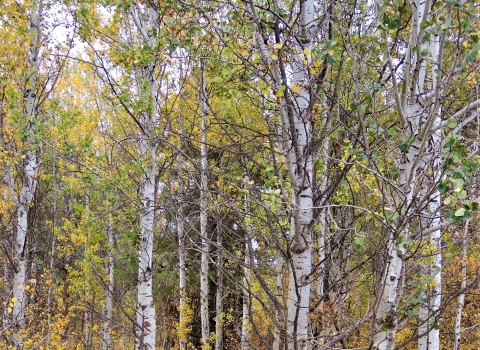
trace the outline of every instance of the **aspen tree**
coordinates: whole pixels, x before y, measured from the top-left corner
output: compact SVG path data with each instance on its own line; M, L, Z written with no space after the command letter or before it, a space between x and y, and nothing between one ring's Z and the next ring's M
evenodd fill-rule
M154 235L153 230L154 218L157 159L156 154L158 147L158 142L156 133L157 113L158 109L157 94L156 63L153 57L152 61L145 65L140 73L140 87L148 102L140 116L140 124L141 130L139 143L140 149L140 155L144 172L140 181L139 194L142 205L140 217L140 241L138 275L138 293L135 332L136 336L135 343L135 350L155 350L156 332L156 315L153 294L153 255ZM144 43L154 49L157 43L156 34L158 23L158 14L153 6L148 6L144 14L132 7L130 13Z
M371 345L372 349L389 350L394 349L398 326L398 305L403 296L404 288L403 281L407 244L410 240L410 230L417 230L412 218L419 202L416 196L428 182L426 206L430 223L424 232L431 232L429 240L436 250L433 279L438 285L433 288L429 316L423 310L420 318L437 318L440 311L441 295L441 249L440 194L434 187L441 185L439 156L444 145L440 137L440 129L451 123L439 118L443 103L453 78L457 74L468 64L468 59L461 60L457 51L455 59L458 63L447 68L445 64L445 44L449 27L455 10L453 5L440 6L436 12L431 10L434 2L421 0L410 3L410 8L412 15L408 46L406 50L401 81L397 81L390 51L386 51L392 78L394 96L401 129L401 139L407 141L400 146L397 164L399 171L397 182L398 190L394 202L400 212L387 234L387 257L378 291L380 292L374 311L374 328ZM477 115L470 112L479 105L480 101L476 100L456 112L451 117L457 125L458 120L465 119L452 130L453 135L459 132ZM439 334L436 328L422 326L421 333L428 332L429 338L428 344L421 336L419 348L435 350L439 348ZM436 27L431 24L440 16L445 20L445 25ZM431 181L427 180L429 161L432 165L431 172ZM430 74L427 68L427 58L431 58L432 68ZM465 208L455 214L458 218L463 217ZM432 81L430 88L427 81Z
M208 275L209 267L209 259L210 243L207 231L208 209L207 197L208 189L207 167L208 163L207 154L207 119L209 112L208 106L206 84L206 69L203 61L201 64L201 76L199 80L199 100L201 116L201 140L200 163L200 225L201 247L200 289L201 318L202 340L202 346L206 349L210 349L209 340L210 336L209 317L209 279Z
M29 209L34 202L34 198L37 187L39 175L39 165L37 156L38 144L36 140L37 133L39 93L38 89L39 59L41 32L40 28L43 11L43 0L29 3L27 11L30 25L28 30L29 44L26 88L24 94L25 98L24 109L26 124L23 131L25 140L25 147L22 157L22 180L20 193L16 194L12 169L10 164L4 163L4 182L16 206L16 215L15 234L12 259L13 263L13 273L11 299L13 306L10 313L12 342L18 350L23 348L23 341L21 333L25 326L25 308L27 304L27 295L25 290L27 279L27 232L29 224ZM5 148L5 137L3 133L3 118L2 120L2 141Z

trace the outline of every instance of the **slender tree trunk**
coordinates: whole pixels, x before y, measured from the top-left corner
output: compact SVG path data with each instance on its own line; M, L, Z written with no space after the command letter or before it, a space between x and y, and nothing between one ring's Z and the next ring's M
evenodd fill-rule
M441 273L442 269L441 254L441 229L433 231L430 235L430 245L435 248L434 261L432 265L427 268L428 272L432 279L433 283L429 297L427 289L422 293L424 301L420 307L419 319L421 323L418 331L419 335L425 334L419 338L418 346L420 350L439 350L440 342L440 335L438 327L431 327L429 332L425 335L433 321L425 322L432 314L436 317L441 308ZM430 165L431 169L431 176L427 176L428 182L428 188L423 191L430 191L430 188L436 188L441 176L441 156L440 152L442 140L440 126L442 122L441 115L441 110L438 111L434 124L438 129L430 138L427 148L425 163ZM435 71L439 69L440 49L440 36L436 35L432 35L430 41L424 44L425 47L431 55L432 67L431 73L433 78L432 85L433 90L437 89L439 83L439 79ZM424 217L428 218L428 227L439 227L441 222L440 215L440 192L436 189L430 196ZM427 70L422 67L422 72Z
M308 336L309 310L312 264L312 234L311 229L313 222L313 191L314 175L311 149L310 144L312 140L312 128L309 109L311 100L310 92L308 88L311 84L307 66L311 59L311 47L316 34L314 0L306 0L299 3L298 23L295 29L294 41L295 53L293 57L293 61L290 65L292 76L291 83L285 78L286 74L285 69L270 54L270 49L266 44L270 39L263 29L263 25L253 0L244 3L245 9L249 13L255 34L255 42L264 63L269 67L272 79L272 88L279 97L279 92L284 91L279 100L280 119L282 127L281 143L283 152L285 156L292 188L292 201L290 235L291 242L289 247L287 264L289 272L288 286L286 327L285 331L287 348L291 350L303 350L309 347ZM286 89L286 85L292 87Z
M13 248L13 275L11 301L14 305L11 312L11 328L12 341L18 350L23 348L21 331L25 328L25 318L24 314L27 301L25 290L27 269L27 233L29 221L28 214L30 206L34 199L39 175L36 151L37 115L37 98L38 61L40 37L40 20L42 15L43 1L39 0L32 3L29 10L30 29L29 27L30 46L28 55L29 63L25 95L25 115L27 122L25 129L26 146L23 155L22 185L19 196L15 196L13 172L5 163L4 181L16 205L17 220L15 230L15 238Z
M242 320L241 343L241 350L250 350L250 315L251 299L250 294L251 274L250 265L251 257L250 253L251 245L251 233L250 210L250 205L248 195L244 196L245 215L243 223L245 235L245 248L244 259L245 267L243 268L244 278L244 287L242 291ZM248 192L250 184L250 179L246 176L244 179L244 187Z
M276 290L277 290L276 294L278 299L283 300L284 298L283 275L284 260L282 254L278 253L277 255L275 268L276 276ZM275 328L274 333L274 337L272 346L272 350L280 350L281 340L281 329ZM278 325L282 325L285 324L284 316L277 309L275 312Z
M458 302L456 310L456 315L454 333L454 345L453 350L460 350L461 338L461 327L462 315L465 298L465 290L467 283L467 253L468 241L469 233L468 235L469 227L469 220L467 220L465 224L465 228L463 237L462 242L462 250L460 258L462 263L461 278L461 290L463 291L459 296Z
M141 93L148 97L148 101L140 115L141 132L140 137L140 157L144 172L140 181L139 194L142 206L140 217L140 244L139 251L137 313L135 331L136 336L135 343L135 350L150 350L155 349L156 331L156 315L152 289L153 285L153 252L154 236L153 232L155 203L156 173L157 167L156 152L158 148L158 143L155 130L157 119L158 106L157 101L157 82L154 61L143 67L140 77L140 83ZM157 28L158 15L154 7L148 7L147 11L148 19L144 24L132 7L131 12L132 17L145 43L152 48L156 48L156 36L153 29Z
M47 335L46 344L50 345L50 338L52 330L51 326L52 324L52 309L53 287L53 282L55 275L54 267L56 244L56 239L57 217L57 199L58 197L57 188L56 167L54 154L54 150L52 147L52 165L53 187L53 211L52 228L51 237L49 265L48 278L49 279L47 301L48 334Z
M105 304L102 311L102 327L101 331L102 335L102 350L111 350L113 346L112 338L111 333L111 326L113 318L113 303L114 281L114 247L115 243L113 226L110 218L109 218L107 226L108 245L107 250L107 258L106 271L109 277L108 281L105 287L104 294Z
M91 308L87 306L87 308L84 313L84 320L85 342L85 350L90 350L92 349L93 341L93 335L92 331L93 323L93 316ZM92 298L91 307L93 307L96 298Z
M389 233L387 245L388 257L381 282L379 286L380 297L376 305L374 321L374 335L372 339L372 349L378 350L393 349L397 330L397 306L400 293L399 288L400 279L403 269L403 259L405 255L405 244L409 239L409 223L402 222L403 218L410 213L413 204L413 196L417 174L423 174L427 173L429 154L435 153L433 157L438 156L437 152L439 147L438 134L434 132L439 125L439 104L436 99L432 105L425 106L420 102L420 97L423 93L427 74L426 59L421 55L415 53L414 48L418 45L421 52L427 51L434 61L433 73L436 69L441 72L439 43L431 40L427 42L423 41L424 30L420 24L430 18L430 11L432 4L431 0L421 1L417 0L411 4L412 12L412 22L409 46L406 55L401 91L396 93L399 114L403 131L403 137L413 139L407 150L402 153L399 160L399 173L398 186L401 190L401 194L396 198L396 205L403 211L396 221L394 227ZM430 214L432 225L439 224L440 217L438 213L440 196L435 192L429 200L428 210ZM440 231L436 231L431 237L431 241L437 248L435 266L441 270ZM433 179L428 180L428 186L436 186L438 167L438 163L433 166ZM434 298L432 302L439 308L441 289L440 284L434 292ZM433 76L432 90L436 91L440 77L435 72ZM418 345L420 349L426 349L427 339L420 339ZM421 310L420 320L425 320L427 316L427 310ZM429 151L426 140L432 140L433 148ZM426 332L426 322L420 327L419 332ZM430 332L431 339L438 338L438 334ZM440 282L441 275L437 273L434 277ZM427 346L435 346L435 340Z
M204 349L210 349L209 340L210 336L209 317L209 280L208 276L209 268L209 256L210 244L207 232L207 220L208 216L207 197L208 187L207 172L207 120L208 112L206 84L206 69L202 62L199 97L200 109L202 114L201 123L201 132L200 177L200 211L201 257L200 286L201 319L202 339L202 345Z
M179 344L180 350L187 350L187 334L186 330L188 326L187 321L185 316L185 312L187 307L186 298L186 260L185 239L184 218L182 206L180 204L177 214L177 228L178 240L179 248L178 246L179 262L179 287L180 291L179 310L179 326L180 330L179 339Z
M218 274L217 282L216 305L216 319L215 350L223 350L223 335L224 331L223 312L224 285L223 266L223 260L224 262L223 254L222 237L222 233L221 222L217 226L217 247L218 251L217 268L217 276Z

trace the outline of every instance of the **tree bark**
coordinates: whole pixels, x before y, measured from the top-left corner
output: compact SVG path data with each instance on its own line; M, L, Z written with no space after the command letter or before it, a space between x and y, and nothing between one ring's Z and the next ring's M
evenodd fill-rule
M287 264L289 271L289 277L287 303L287 322L286 331L288 350L300 350L307 349L309 345L308 338L310 291L312 266L312 239L313 207L313 158L309 145L312 139L310 117L308 111L310 104L310 91L302 87L310 85L308 72L304 64L305 60L310 61L310 56L305 54L305 50L310 50L312 42L312 27L314 20L314 4L312 0L307 0L300 3L299 25L295 47L296 54L293 60L292 67L293 73L292 88L299 87L298 93L292 90L291 100L287 102L287 112L283 117L282 123L287 133L283 141L283 149L286 155L292 189L292 215L290 233L292 240L289 249L289 260Z
M209 317L209 280L208 276L209 268L209 256L210 244L207 232L207 220L208 216L207 197L208 187L207 172L207 120L208 112L206 84L206 70L203 62L201 68L201 73L199 97L200 110L202 114L201 119L201 137L200 170L200 217L201 251L200 291L201 317L202 341L202 350L210 349L209 340L210 336Z
M37 98L38 62L40 39L40 24L43 7L43 0L32 2L29 12L29 19L30 23L29 34L30 39L28 57L28 69L25 96L25 115L27 122L25 129L25 135L26 146L23 152L22 184L19 196L15 194L13 173L9 165L5 162L4 169L4 181L10 194L16 205L16 211L17 221L15 227L15 237L13 247L13 272L11 300L9 301L14 304L11 310L11 340L17 349L23 349L23 341L21 333L25 326L25 308L27 304L27 299L25 291L27 268L27 233L29 222L28 214L35 195L39 176L38 163L36 152L37 146L36 139L38 117L37 112ZM2 129L2 142L5 142Z
M155 130L158 106L157 99L157 82L155 70L155 63L151 62L144 67L140 75L140 84L141 92L147 96L148 106L144 106L144 110L140 114L141 131L140 136L140 157L144 172L140 181L139 192L142 206L140 216L140 243L139 252L137 308L135 331L136 336L135 343L135 350L150 350L155 349L156 329L156 314L152 291L153 283L152 275L153 271L153 252L154 236L153 232L155 204L156 173L157 165L156 152L158 148L158 143ZM158 15L153 7L148 7L148 20L144 24L132 7L131 12L132 17L146 45L156 48L156 38L153 31L157 27Z
M461 338L461 325L463 309L465 298L465 291L467 284L467 252L469 233L468 235L469 227L469 220L467 220L465 224L465 228L464 233L462 240L462 250L460 258L462 263L461 278L461 290L463 291L459 296L458 302L456 310L456 315L454 333L454 345L453 350L460 350Z
M113 346L111 331L111 326L113 319L113 303L114 281L114 246L115 242L113 229L111 219L109 218L107 226L107 235L108 239L106 272L109 277L108 281L104 289L104 294L105 304L102 311L102 327L101 331L102 335L102 350L111 350Z
M223 350L223 335L224 331L223 314L224 283L223 268L223 255L222 236L221 221L217 226L217 247L218 251L217 266L217 282L216 305L216 318L215 341L215 350Z
M244 195L245 216L243 222L245 235L244 254L244 259L245 267L243 268L244 278L244 287L242 290L242 319L241 342L241 350L250 350L250 316L251 298L250 294L251 276L250 264L251 260L251 256L250 252L251 246L251 235L250 204L248 195ZM247 175L244 179L244 187L248 192L250 189L250 180Z

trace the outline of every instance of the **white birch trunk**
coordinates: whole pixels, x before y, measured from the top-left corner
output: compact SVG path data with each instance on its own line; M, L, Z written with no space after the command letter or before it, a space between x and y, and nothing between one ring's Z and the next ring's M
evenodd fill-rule
M454 345L453 350L460 350L461 338L461 325L463 309L465 298L465 289L467 285L467 252L468 242L469 220L467 220L465 224L465 229L462 244L462 248L461 259L462 263L461 278L461 290L463 291L459 296L458 302L456 310L456 315L454 333Z
M107 233L108 238L107 257L108 261L106 265L106 271L109 277L106 287L104 291L105 304L102 311L102 327L101 331L102 337L102 350L111 350L113 346L112 338L111 333L111 326L113 318L113 302L114 280L114 233L112 225L111 219L108 220Z
M222 234L221 223L217 227L217 245L218 249L217 274L218 275L217 282L216 305L216 321L215 344L215 350L223 350L223 335L224 331L223 316L223 309L224 287L223 278L224 280L223 271L223 257Z
M275 269L276 275L276 290L277 290L276 294L278 299L282 300L284 299L283 276L282 274L284 263L283 257L280 252L279 254L277 254ZM272 350L280 350L281 338L281 329L276 328L274 332L274 337L272 346ZM277 309L275 312L278 325L283 325L285 322L283 315Z
M14 305L11 313L12 327L12 340L17 349L22 349L22 337L20 333L24 329L25 323L24 313L27 302L25 290L27 267L26 246L28 223L28 210L34 199L39 174L35 143L37 129L36 124L38 119L36 105L38 70L38 61L40 37L40 21L43 1L32 2L29 12L30 27L29 32L30 41L29 56L29 68L25 94L25 101L27 125L25 130L27 146L24 155L22 180L22 186L18 198L14 193L13 178L8 170L4 175L6 184L16 204L17 220L15 230L15 240L13 248L13 270L12 297L11 301Z
M410 40L406 56L403 78L403 86L398 108L400 113L404 113L403 132L405 137L413 134L414 138L408 149L401 157L399 161L399 175L398 184L403 193L397 198L397 204L406 209L411 207L415 187L416 173L424 147L424 142L419 136L421 129L430 127L426 123L423 107L418 99L418 95L423 91L426 72L425 60L418 53L411 50L418 44L423 48L425 44L421 44L421 34L420 23L428 17L428 10L431 6L430 0L418 0L412 3L412 22ZM408 240L408 227L399 227L400 220L396 219L395 227L390 230L387 243L388 259L385 263L384 273L379 287L380 295L376 305L374 321L374 334L372 338L372 350L391 350L394 346L397 328L397 302L399 283L403 267L403 259L405 252L404 243L397 244L396 235L403 237ZM410 76L412 66L415 72ZM429 135L428 131L422 135Z
M431 219L430 227L440 227L441 222L440 207L441 209L441 196L437 186L440 181L442 171L441 166L442 162L441 153L442 137L440 127L442 122L441 111L441 107L436 115L433 127L438 129L432 134L429 147L431 156L430 162L432 167L432 180L435 190L432 194L429 201L428 209ZM430 233L430 244L435 247L434 264L430 267L433 284L431 291L431 312L438 321L439 314L441 307L442 279L442 244L441 246L442 233L440 228ZM432 89L434 90L438 88L441 77L435 71L441 71L440 60L440 36L436 35L432 35L432 39L429 43L430 54L433 62L431 74L433 78ZM436 323L429 333L428 345L428 350L440 350L440 331Z
M310 60L309 56L303 56L306 49L310 49L312 42L311 31L314 18L314 5L312 0L307 0L300 3L300 22L298 32L298 40L295 44L296 55L294 56L292 85L300 87L298 93L292 93L290 104L291 116L293 120L293 126L288 120L284 120L283 124L288 125L289 140L284 140L284 149L287 153L287 162L289 166L290 179L292 183L293 212L290 233L293 240L289 250L290 254L290 261L288 262L289 274L287 305L287 322L286 331L288 350L303 350L308 348L309 303L310 298L312 263L312 239L311 226L313 219L313 173L312 156L308 146L311 139L311 124L307 112L310 102L310 91L302 87L310 85L308 74L304 64L304 60Z
M177 214L177 224L178 240L179 248L178 246L179 262L179 291L180 295L179 306L179 327L186 327L185 314L186 306L186 262L185 239L184 218L182 206L180 204ZM184 329L182 329L182 333L179 337L179 346L180 350L187 350L187 340L184 333Z
M433 315L435 318L440 310L441 305L441 229L433 231L430 235L430 245L435 248L434 261L428 270L433 282L429 297L427 290L424 291L423 296L424 301L420 307L419 318L421 324L418 331L419 335L426 334L419 338L418 346L420 350L439 350L440 342L440 335L438 327L432 327L434 320L426 321ZM425 163L430 166L432 175L428 177L427 187L424 191L430 192L431 188L437 188L441 176L441 150L442 136L439 128L442 122L441 117L441 109L438 110L433 127L439 129L431 135L427 148ZM435 71L440 69L439 63L440 57L440 36L432 34L431 40L425 44L432 61L432 91L438 88L440 77ZM440 215L441 199L440 192L436 189L430 196L424 217L429 218L429 227L440 227L441 221ZM431 329L428 332L429 324Z
M206 85L206 71L202 62L201 73L202 74L199 95L200 110L202 114L201 123L201 132L200 177L200 211L201 257L200 286L201 322L202 343L203 349L210 349L209 340L210 336L209 317L209 284L208 277L209 263L208 265L210 244L207 234L207 220L208 216L207 199L208 184L206 170L207 172L207 119L208 111Z
M279 102L282 128L282 146L289 172L289 178L292 185L292 206L290 236L292 240L289 251L290 256L287 264L289 272L288 293L286 304L287 312L285 333L287 349L303 350L308 347L309 306L311 285L312 259L312 240L311 227L313 220L313 176L312 155L308 147L311 140L311 124L308 113L308 108L310 104L310 93L306 87L310 86L308 70L303 61L312 61L308 53L313 42L315 13L313 0L304 0L299 3L300 11L295 36L295 54L290 68L293 73L291 89L284 96ZM262 25L253 0L244 3L245 9L250 15L255 35L255 42L264 63L269 67L272 79L272 87L275 92L281 91L282 85L287 83L282 77L281 70L277 61L271 58L266 44L269 40L268 35L261 29ZM275 347L279 343L275 339Z
M140 136L140 154L144 172L140 181L139 194L142 206L140 216L140 240L137 291L137 308L135 332L136 336L135 343L135 350L150 350L155 349L156 329L156 317L154 301L152 291L153 283L152 276L154 233L153 235L155 199L156 152L158 147L155 130L157 112L158 108L157 101L157 84L155 72L155 65L153 61L143 68L140 85L141 87L145 81L149 82L142 92L148 96L149 106L141 113L140 122L142 129ZM131 13L137 27L145 42L153 48L156 46L156 39L152 32L157 25L158 15L153 7L148 7L148 21L144 25L132 8Z

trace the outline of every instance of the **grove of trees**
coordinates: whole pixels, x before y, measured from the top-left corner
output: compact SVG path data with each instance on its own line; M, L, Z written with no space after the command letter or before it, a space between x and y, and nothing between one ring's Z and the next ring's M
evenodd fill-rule
M480 247L479 185L480 148L480 2L468 0L3 0L0 7L0 154L2 168L0 222L2 324L0 347L8 349L271 350L347 349L394 350L480 349Z

